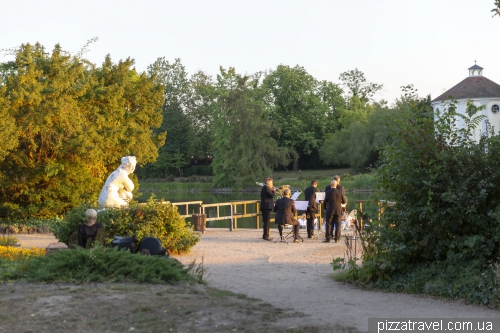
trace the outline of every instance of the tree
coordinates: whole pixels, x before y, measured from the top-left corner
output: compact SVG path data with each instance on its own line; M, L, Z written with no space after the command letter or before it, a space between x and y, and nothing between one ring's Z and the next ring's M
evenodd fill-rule
M220 111L214 115L214 125L212 129L215 153L212 165L214 172L214 186L231 186L240 187L252 184L257 180L269 175L272 167L280 163L286 163L286 151L278 147L277 143L271 136L273 129L273 123L263 118L264 106L261 100L254 98L259 95L257 87L254 82L249 81L249 77L237 75L232 67L227 71L221 68L221 73L217 78L217 88L219 92L218 106Z
M412 85L402 87L403 93L400 99L397 99L394 106L390 108L384 105L363 103L356 96L352 97L349 107L353 109L342 110L342 115L339 121L344 126L341 130L334 133L327 138L321 150L321 157L326 164L343 165L348 165L352 167L366 167L375 165L379 157L379 152L387 143L390 128L394 126L403 118L414 116L415 110L422 110L430 108L430 97L420 99Z
M131 69L133 61L129 59L114 65L108 55L101 68L85 60L70 54L57 45L49 55L39 43L34 45L26 44L15 50L15 60L4 64L3 69L1 97L7 105L9 116L13 118L18 131L18 146L10 151L0 165L4 173L0 181L0 218L54 217L83 202L95 201L107 175L116 168L121 156L134 155L143 163L156 158L157 150L164 139L164 134L152 134L152 129L159 126L161 122L160 112L162 87L154 83L154 79Z
M374 83L367 82L363 72L359 71L356 67L356 69L347 71L340 74L339 78L342 82L342 85L348 89L348 94L346 98L348 101L351 97L356 96L363 101L367 101L371 99L375 93L382 89L383 85Z
M457 114L454 103L446 110L434 113L428 104L419 110L414 110L412 117L401 118L391 129L391 138L382 151L380 164L378 169L379 187L383 190L385 199L396 203L393 207L386 209L377 231L376 252L375 257L367 263L367 267L375 262L380 270L374 277L405 273L422 264L444 263L458 268L464 264L476 267L482 271L490 260L498 257L500 253L499 221L500 197L500 177L496 169L499 161L500 140L496 137L484 137L477 143L473 137L474 129L485 118L472 109L464 115ZM457 127L456 117L463 118L465 126L461 128Z
M19 132L17 128L15 123L15 119L9 114L8 109L8 105L3 97L4 93L5 87L0 85L0 133L2 133L2 139L0 142L0 163L8 155L9 151L15 148L18 144L18 140ZM0 172L0 178L4 175Z
M298 66L292 68L288 66L279 65L276 70L270 72L265 78L263 84L270 94L269 103L271 107L269 117L272 121L280 127L275 136L279 146L288 148L293 157L293 170L298 170L300 157L313 154L317 152L324 139L327 126L335 127L334 122L337 110L340 89L334 85L325 83L321 84L302 67Z
M495 3L496 8L492 9L492 12L494 12L494 15L493 16L497 15L500 16L500 0L495 0L495 1L494 5Z
M164 146L160 147L158 159L153 163L146 166L143 173L147 176L155 176L155 171L159 171L165 177L170 173L170 169L180 170L183 166L187 164L187 157L193 153L192 144L192 139L194 136L193 126L188 116L187 106L192 96L192 91L190 81L187 73L179 58L170 64L165 58L158 58L157 61L148 67L148 72L156 78L158 83L164 86L164 100L162 109L163 119L162 125L157 131L158 133L167 132L168 135ZM176 161L184 161L182 166L178 166L179 162L172 164L172 155L176 156ZM178 155L179 154L183 155L181 159Z

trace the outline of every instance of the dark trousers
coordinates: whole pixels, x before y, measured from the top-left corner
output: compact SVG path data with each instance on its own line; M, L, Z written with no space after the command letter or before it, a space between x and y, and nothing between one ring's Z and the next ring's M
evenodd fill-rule
M326 221L325 234L325 238L331 240L332 238L336 241L339 241L341 236L339 215L328 215ZM335 227L335 237L333 237L333 230Z
M263 224L263 239L268 238L269 238L270 220L271 214L271 210L267 209L265 209L260 212L262 212Z
M294 234L294 238L297 239L298 239L299 235L299 231L300 225L298 221L294 220L293 222L288 223L288 224L293 226ZM282 234L283 229L283 225L282 224L278 224L278 228L280 236L284 236Z
M309 238L313 236L314 236L314 218L315 220L316 211L314 208L308 207L306 213L306 218L307 234Z

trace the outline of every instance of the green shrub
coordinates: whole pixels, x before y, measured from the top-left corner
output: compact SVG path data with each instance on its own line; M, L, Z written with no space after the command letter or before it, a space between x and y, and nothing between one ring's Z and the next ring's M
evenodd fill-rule
M16 244L18 242L18 238L11 236L7 237L3 236L5 237L0 237L0 246L10 246Z
M181 217L176 207L168 203L162 203L151 198L146 204L139 204L136 202L131 202L129 207L125 208L107 208L98 212L98 222L103 223L106 231L106 243L110 243L115 236L134 236L137 241L141 240L145 237L154 237L160 239L162 245L172 253L181 253L188 252L199 240L199 236L193 232L191 224ZM88 208L97 208L90 205L82 205L68 212L64 219L64 223L60 224L54 233L59 240L66 243L75 232L79 224L85 223L85 213Z
M470 106L466 115L457 114L453 103L447 111L433 113L428 104L416 107L411 117L402 120L392 128L391 141L381 152L380 167L375 171L379 181L377 187L382 189L386 199L396 203L391 207L386 207L382 219L366 230L364 236L370 246L368 251L364 250L362 267L351 267L352 279L364 283L375 283L388 289L410 292L418 292L445 297L463 298L470 302L480 303L491 302L495 289L491 277L490 263L495 262L500 255L500 175L497 168L500 163L500 138L483 136L477 143L473 130L481 121L483 116L474 116L477 110ZM455 119L461 117L466 127L458 129Z
M11 226L15 227L19 229L22 225L28 228L34 228L38 229L42 227L46 227L50 232L54 232L62 222L63 222L61 218L47 219L34 218L26 219L23 219L16 220L5 220L7 219L0 220L0 226Z
M57 253L44 256L30 258L20 262L10 276L13 280L21 279L34 282L73 282L77 283L99 281L108 281L113 282L126 281L156 283L171 283L192 280L187 268L183 267L178 261L162 256L150 256L130 253L129 251L112 248L96 247L89 250L78 248L74 250L63 250Z

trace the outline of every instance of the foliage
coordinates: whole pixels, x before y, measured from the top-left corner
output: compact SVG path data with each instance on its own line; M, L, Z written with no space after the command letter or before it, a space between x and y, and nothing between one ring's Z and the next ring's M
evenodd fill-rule
M497 15L500 16L500 0L495 0L495 3L494 3L496 7L495 8L491 10L494 14L493 16Z
M383 88L383 85L374 83L367 82L363 72L359 71L356 67L356 69L347 71L340 74L339 78L342 82L342 85L348 89L348 94L346 97L347 100L354 96L358 97L361 101L367 101L371 99L376 92Z
M122 156L135 155L141 164L156 159L158 147L162 145L166 136L162 133L153 133L152 130L160 125L161 86L155 82L153 77L135 72L133 60L127 59L114 64L108 55L100 68L77 56L73 56L57 45L50 54L38 43L34 45L24 44L14 51L15 60L0 64L0 77L2 85L0 92L0 113L7 108L8 114L0 125L5 127L13 118L18 144L11 140L12 129L6 128L7 147L2 143L1 154L8 149L8 153L0 164L0 169L4 170L0 175L0 217L15 220L31 218L53 218L64 213L82 202L96 200L103 183L108 174L116 168Z
M160 171L165 178L170 173L171 169L177 169L178 171L183 167L188 164L188 156L193 154L192 141L194 134L193 122L189 118L187 112L187 105L192 95L192 87L186 71L180 60L176 58L173 63L169 63L165 58L160 58L148 67L148 72L151 73L164 88L163 94L164 100L162 109L163 121L161 126L157 132L168 132L167 139L164 146L160 147L159 154L157 161L146 166L145 176L150 176L155 170Z
M45 249L41 248L23 248L7 246L0 246L0 282L3 281L12 279L13 273L17 268L20 265L27 260L34 257L41 256L45 256Z
M19 139L18 138L19 135L15 120L9 113L7 101L4 97L6 87L0 84L0 133L2 133L2 139L0 142L0 161L1 163L11 150L17 147ZM4 176L0 173L0 179ZM0 70L2 70L1 64L0 66Z
M188 252L199 240L199 236L194 233L190 224L185 221L177 211L177 207L170 204L155 200L152 196L146 204L139 204L133 201L128 208L107 208L98 212L98 222L103 223L106 233L106 241L108 245L113 240L114 236L134 236L139 243L144 237L154 237L160 239L162 245L172 253L181 253ZM98 208L91 205L82 205L75 208L66 214L64 220L55 231L54 235L62 242L68 243L68 241L75 232L79 224L85 223L85 213L88 208Z
M321 157L325 164L342 165L348 165L356 168L373 166L378 161L380 149L386 144L389 136L388 128L395 126L401 118L407 117L412 115L412 105L418 105L418 107L422 107L426 105L430 106L430 97L423 98L419 98L416 92L412 85L402 87L403 93L400 99L396 100L395 105L389 109L387 106L375 105L371 105L366 102L362 102L359 98L353 97L346 109L341 110L340 122L343 127L341 131L338 131L327 137L321 150Z
M214 134L214 148L216 153L212 165L213 170L215 175L213 181L214 186L221 187L241 187L247 185L254 184L255 179L261 179L270 174L272 167L278 164L286 164L287 158L285 149L279 149L277 142L270 136L273 130L272 124L264 119L264 106L257 98L259 91L256 82L249 81L249 77L236 74L233 68L228 71L221 69L221 73L218 77L218 89L223 91L219 100L220 111L214 118L215 126L212 130Z
M0 246L10 246L15 244L18 242L18 238L17 238L13 236L7 236L9 237L2 236L4 237L0 237Z
M35 229L45 228L49 232L53 232L62 221L62 219L57 217L54 219L45 219L33 218L14 220L0 220L0 226L10 226L19 229L23 226L29 228L37 228Z
M368 243L373 248L363 253L363 265L356 269L356 280L364 282L376 281L383 286L399 284L390 281L409 281L414 278L412 274L429 276L443 267L456 267L442 273L448 275L444 281L461 280L459 276L465 267L471 270L470 275L491 274L490 263L500 256L500 177L498 172L500 141L498 137L482 137L478 143L473 139L474 130L484 117L476 115L477 110L468 106L466 114L457 114L455 102L442 112L433 113L427 105L422 106L414 105L413 116L399 121L392 129L391 139L382 152L381 162L377 172L379 183L386 199L395 203L392 207L386 207L381 221L374 222L373 227L367 230ZM438 283L436 294L466 298L477 303L483 296L468 297L468 293L474 292L484 295L478 288L492 288L491 279L474 286L466 283L461 291L446 292L440 289L449 287L445 284L432 279L426 283ZM454 121L462 117L465 127L459 129Z
M121 281L156 283L172 283L193 280L187 270L178 261L160 256L152 256L133 254L128 251L112 248L96 247L89 250L79 248L72 250L65 250L45 256L35 257L20 263L13 272L11 278L17 280L21 279L36 282L73 282L82 283L98 281L110 281L114 282Z
M325 134L329 130L333 130L337 127L336 123L338 108L344 104L341 95L342 91L336 84L325 82L319 82L302 67L298 66L292 67L279 65L276 70L270 72L265 78L263 82L264 87L269 91L268 102L271 106L269 117L279 128L279 132L274 133L280 147L285 147L291 150L294 159L293 170L297 171L299 167L299 160L301 156L314 154L322 144Z
M0 245L0 260L8 260L13 261L20 260L32 257L41 256L45 255L45 249L32 247L33 248L22 248Z

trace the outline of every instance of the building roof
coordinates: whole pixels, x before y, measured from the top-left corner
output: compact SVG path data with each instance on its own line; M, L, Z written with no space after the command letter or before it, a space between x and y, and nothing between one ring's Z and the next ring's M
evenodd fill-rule
M483 98L500 97L500 85L490 80L483 76L470 76L465 79L456 85L433 100L431 102L440 102L445 100L456 99L472 99Z
M475 65L469 68L469 70L474 69L484 69L476 64Z

